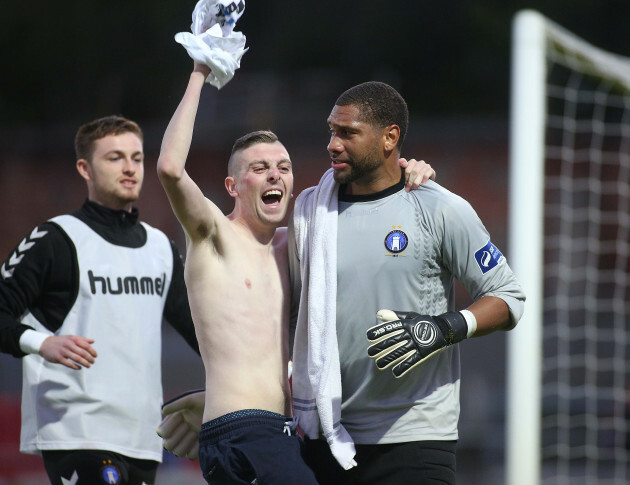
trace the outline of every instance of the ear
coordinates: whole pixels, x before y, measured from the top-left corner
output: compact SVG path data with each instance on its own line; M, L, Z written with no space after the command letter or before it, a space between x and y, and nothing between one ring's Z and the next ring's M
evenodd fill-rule
M234 177L231 176L227 176L225 180L225 186L228 192L231 197L236 198L239 196L238 191L236 187L236 181Z
M90 166L88 161L85 159L79 159L76 163L76 168L79 173L83 179L87 181L91 180Z
M386 127L383 131L383 149L388 152L396 149L400 136L400 129L398 125L394 124Z

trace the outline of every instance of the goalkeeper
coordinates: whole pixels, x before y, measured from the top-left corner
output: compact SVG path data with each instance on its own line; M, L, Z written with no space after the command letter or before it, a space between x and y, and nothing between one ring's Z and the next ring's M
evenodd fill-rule
M407 105L398 92L384 83L369 82L351 88L339 96L328 119L331 137L327 147L333 171L309 192L305 191L296 199L289 244L292 290L297 326L294 346L293 387L295 413L306 436L304 457L321 484L455 484L459 410L460 360L457 342L469 337L512 328L521 316L525 297L519 284L471 205L431 180L415 191L405 192L397 165L408 124ZM454 312L454 278L460 280L475 302L464 311Z
M139 124L120 116L107 116L85 123L77 131L75 141L77 171L86 182L87 199L78 211L56 217L38 226L20 242L0 268L0 350L22 359L23 374L20 451L41 456L51 484L97 485L102 484L132 485L153 484L162 458L162 443L154 431L159 422L162 396L161 369L161 328L163 320L172 325L197 353L198 349L184 281L184 269L179 251L165 234L141 221L135 204L140 196L144 178L144 136Z

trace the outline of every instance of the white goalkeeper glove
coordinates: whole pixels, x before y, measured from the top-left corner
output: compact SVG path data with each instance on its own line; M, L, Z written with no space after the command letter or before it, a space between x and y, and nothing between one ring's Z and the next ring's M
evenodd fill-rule
M157 429L157 434L163 438L163 447L179 457L186 457L193 460L198 458L198 442L205 404L205 390L201 389L187 392L169 401L162 406L163 419Z
M373 344L368 347L368 356L375 359L376 366L380 371L393 365L392 372L396 378L402 377L413 368L440 351L449 346L459 342L467 337L469 330L467 320L461 312L448 312L437 316L421 315L417 313L387 310L380 310L377 314L377 318L383 322L367 330L367 338Z

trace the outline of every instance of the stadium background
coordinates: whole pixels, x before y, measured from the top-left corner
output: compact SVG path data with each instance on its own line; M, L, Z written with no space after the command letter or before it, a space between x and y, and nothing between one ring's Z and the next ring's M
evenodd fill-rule
M246 34L249 48L233 81L220 91L208 86L204 91L190 159L190 172L210 198L228 212L232 206L223 188L226 161L233 138L253 129L269 128L277 132L293 157L297 191L315 183L328 165L326 118L338 94L351 85L372 79L389 82L408 100L412 120L403 156L427 159L437 170L439 183L470 201L507 257L507 172L511 23L515 11L531 7L598 47L628 56L630 4L627 0L555 0L539 1L495 0L430 2L405 0L397 2L348 0L305 3L283 0L249 1L236 29ZM143 219L165 231L184 250L182 233L156 177L154 168L164 129L183 92L192 64L184 49L172 40L175 33L189 29L194 0L174 2L165 0L32 2L4 4L0 17L0 203L0 259L4 259L31 227L57 214L74 210L85 199L85 186L74 169L73 136L79 124L102 115L118 113L138 121L145 130L146 178L139 206ZM505 334L496 334L462 344L462 407L459 454L460 485L502 484L505 401ZM42 484L40 460L18 454L20 362L6 355L0 355L0 485ZM201 363L169 328L164 328L164 385L166 398L203 383ZM160 483L201 483L196 465L168 456L160 472ZM467 294L459 288L460 305L468 304Z

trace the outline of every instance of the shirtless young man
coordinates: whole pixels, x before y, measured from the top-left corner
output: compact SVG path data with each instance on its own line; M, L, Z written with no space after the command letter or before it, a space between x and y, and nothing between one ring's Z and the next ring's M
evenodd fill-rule
M235 201L234 210L226 217L212 201L207 199L185 170L201 91L210 69L196 63L187 89L165 132L158 164L158 175L185 233L187 249L185 274L191 310L206 374L205 404L199 449L200 465L207 483L257 483L315 484L314 475L301 459L298 437L291 432L291 406L288 376L288 332L289 302L286 228L277 229L286 214L293 187L291 160L285 148L271 131L250 133L236 141L229 162L225 187Z

